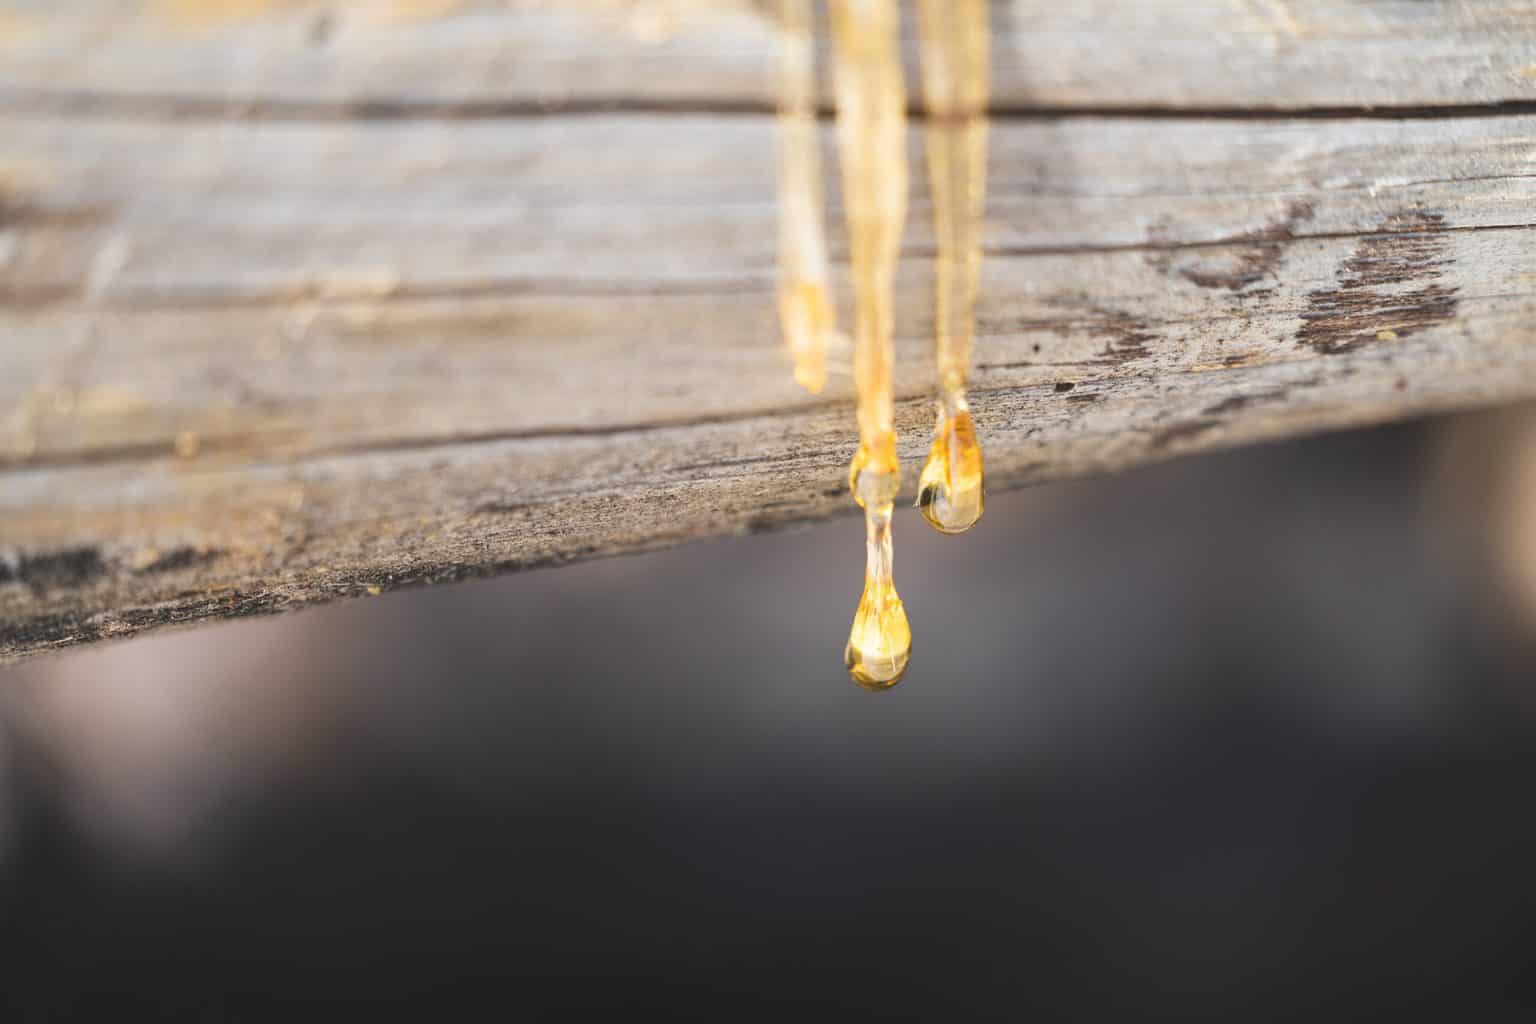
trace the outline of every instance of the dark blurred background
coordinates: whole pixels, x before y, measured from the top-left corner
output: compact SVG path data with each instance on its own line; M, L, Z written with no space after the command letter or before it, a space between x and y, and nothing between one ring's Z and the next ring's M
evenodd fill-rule
M235 1021L364 1007L372 1016L463 1016L476 1007L521 1020L560 1020L657 1010L672 1018L773 1018L821 1011L852 1019L1318 1019L1426 1009L1478 1020L1528 1020L1536 999L1536 822L1536 432L1527 413L1503 412L1316 438L992 496L984 523L960 540L931 534L911 510L898 515L897 575L917 636L913 670L896 691L871 696L847 681L839 658L862 576L862 524L853 520L340 605L298 615L138 639L0 670L0 1003L5 1022L109 1016Z

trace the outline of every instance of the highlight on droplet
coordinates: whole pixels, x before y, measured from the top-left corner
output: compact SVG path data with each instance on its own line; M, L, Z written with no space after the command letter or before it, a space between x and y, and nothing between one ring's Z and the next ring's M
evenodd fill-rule
M933 443L920 478L917 504L927 522L940 533L952 535L968 531L981 517L984 510L984 477L982 455L971 415L961 395L958 409L950 413L941 402Z
M911 662L911 635L908 620L901 600L892 585L867 578L864 591L857 608L844 659L851 678L864 689L874 691L889 689L899 683Z

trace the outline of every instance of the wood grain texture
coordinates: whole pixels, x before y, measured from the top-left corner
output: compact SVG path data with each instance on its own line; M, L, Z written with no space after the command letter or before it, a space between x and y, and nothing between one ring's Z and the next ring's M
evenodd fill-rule
M847 353L825 396L800 393L781 354L774 314L773 123L766 114L766 28L745 14L673 37L648 76L635 43L589 31L575 11L487 5L405 25L336 6L322 46L302 36L321 8L288 3L239 21L186 26L137 4L0 5L0 253L0 659L171 623L281 609L406 583L438 581L763 527L849 510L843 473L855 442ZM1536 396L1536 117L1508 104L1528 97L1532 6L1435 3L1017 3L998 6L1005 37L1040 47L1028 60L999 57L1009 114L995 124L973 403L994 487L1107 470L1195 450ZM910 485L930 429L931 232L918 175L898 291L898 420ZM537 109L550 87L575 100L638 99L647 110ZM1217 91L1217 76L1238 51L1268 70ZM1078 32L1081 66L1035 39ZM526 31L535 71L476 54L517 50ZM70 63L61 54L84 32L97 59ZM1333 107L1421 104L1388 118ZM1383 55L1424 51L1402 74ZM1176 49L1204 38L1203 58Z
M616 0L416 0L68 0L0 1L0 94L12 99L148 98L179 101L188 109L220 103L274 104L277 111L373 105L374 114L431 106L605 104L772 106L776 64L771 27L746 1L681 4L691 10L721 8L668 26L634 18ZM1536 100L1536 0L995 0L995 99L1000 107L1178 107L1285 109L1326 106L1425 106Z

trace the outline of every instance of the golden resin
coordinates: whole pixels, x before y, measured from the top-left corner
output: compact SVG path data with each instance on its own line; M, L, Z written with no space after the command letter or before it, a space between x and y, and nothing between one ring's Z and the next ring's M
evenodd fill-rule
M826 385L827 355L835 329L835 314L830 295L827 253L822 221L821 166L817 115L812 6L811 0L779 0L781 70L779 120L779 310L782 330L798 384L816 394Z
M836 65L837 130L855 302L854 370L861 444L850 468L850 487L866 514L867 542L866 582L845 653L845 663L856 683L870 689L884 689L897 684L908 666L911 644L910 628L892 577L891 516L900 478L893 421L893 280L905 218L908 181L905 146L906 102L899 46L899 15L895 0L834 0L832 7Z
M941 403L934 439L920 478L918 504L924 517L933 528L944 534L958 534L966 531L980 519L984 510L984 482L981 452L971 414L963 406L962 396L962 407L949 414Z
M981 226L985 198L990 44L987 0L919 0L922 82L928 118L925 140L938 252L935 279L935 348L940 391L938 420L932 445L921 479L918 504L930 525L944 534L964 533L980 519L984 506L984 477L981 451L966 401L981 262Z
M883 690L895 685L903 677L910 659L911 633L903 605L894 585L891 522L895 498L899 485L899 466L893 433L878 439L873 446L861 444L850 466L850 488L858 504L866 510L866 580L845 651L845 664L855 682L869 690Z
M845 653L845 664L853 680L863 688L874 691L887 689L899 682L908 667L911 651L911 634L907 617L891 577L892 548L890 526L892 505L886 504L882 509L866 513L868 565L863 593L857 608Z
M837 129L855 305L854 370L861 444L874 449L893 432L893 280L906 211L908 180L905 145L906 101L898 41L897 9L894 0L835 0L832 7L836 60Z

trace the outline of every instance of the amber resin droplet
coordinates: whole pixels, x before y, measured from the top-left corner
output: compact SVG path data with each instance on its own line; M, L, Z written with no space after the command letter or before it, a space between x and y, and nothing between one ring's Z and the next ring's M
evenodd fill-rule
M850 487L858 504L865 510L867 540L865 584L845 651L845 665L854 681L867 690L885 690L899 682L907 669L911 651L911 628L893 580L893 550L891 522L900 479L894 432L887 432L870 444L861 444L850 466Z
M854 681L863 688L874 691L888 689L900 681L910 662L911 636L907 615L893 582L893 550L891 530L892 504L899 482L893 438L873 449L861 445L851 469L851 485L857 501L866 509L867 555L865 584L845 651L845 665Z
M963 406L950 413L941 406L932 446L920 478L918 504L924 517L933 528L944 534L958 534L970 529L982 516L984 509L984 479L982 455L971 414Z
M845 652L845 664L852 679L865 690L876 691L888 689L900 682L910 664L911 636L908 620L901 600L892 586L871 579L866 581L866 586L858 606L849 640Z
M897 0L830 0L836 63L837 136L855 313L854 380L858 401L859 448L850 467L850 487L867 520L866 579L844 660L855 681L869 689L886 689L900 680L910 662L911 632L892 574L891 518L900 480L893 415L893 285L907 203L906 110ZM919 0L923 88L929 113L926 142L937 241L935 346L940 382L940 412L931 452L922 476L918 502L926 519L942 533L960 533L976 523L984 509L983 462L966 397L981 260L981 220L985 188L990 47L987 0ZM782 32L779 178L781 191L779 313L798 382L814 392L826 383L828 350L836 332L822 225L811 0L773 0Z
M935 264L935 349L940 391L938 421L930 453L921 477L918 504L930 525L944 534L968 531L982 516L984 505L983 462L975 429L966 401L981 262L981 227L984 204L987 154L990 43L987 0L919 0L923 92L929 115L925 136L938 257Z

